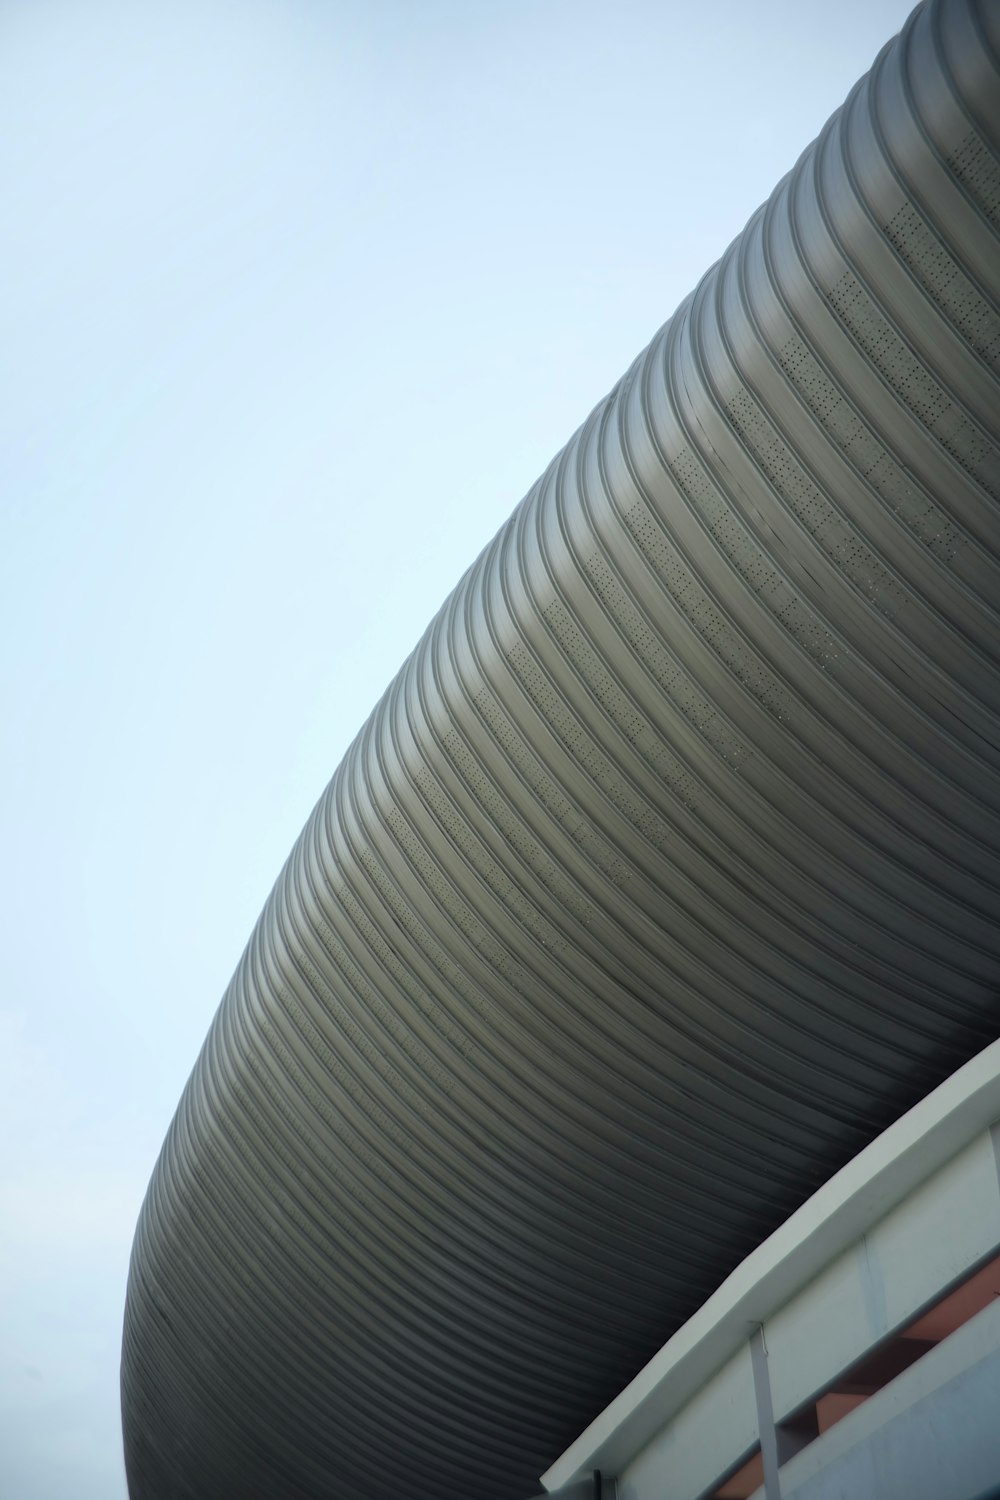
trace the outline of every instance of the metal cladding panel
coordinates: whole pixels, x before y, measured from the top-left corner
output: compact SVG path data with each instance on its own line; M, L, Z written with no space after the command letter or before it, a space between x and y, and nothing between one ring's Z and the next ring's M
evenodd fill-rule
M451 596L348 753L291 853L220 1008L164 1146L137 1229L126 1310L122 1378L127 1469L132 1500L201 1497L522 1500L557 1453L754 1246L863 1144L997 1034L1000 947L995 900L1000 870L1000 444L1000 8L951 0L919 10L735 243L580 429Z

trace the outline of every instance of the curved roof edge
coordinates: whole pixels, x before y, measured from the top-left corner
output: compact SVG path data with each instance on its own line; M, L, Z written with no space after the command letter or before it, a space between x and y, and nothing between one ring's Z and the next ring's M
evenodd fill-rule
M991 1044L899 1119L836 1174L752 1252L540 1478L549 1492L586 1478L595 1468L614 1473L632 1458L689 1397L747 1338L749 1328L761 1324L869 1227L1000 1117L1000 1041Z

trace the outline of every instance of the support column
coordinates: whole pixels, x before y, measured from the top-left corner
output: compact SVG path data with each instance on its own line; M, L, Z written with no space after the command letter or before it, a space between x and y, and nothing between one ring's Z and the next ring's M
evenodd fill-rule
M757 1413L759 1435L764 1474L764 1490L765 1500L781 1500L777 1433L775 1427L763 1327L759 1325L752 1335L750 1341L751 1362Z

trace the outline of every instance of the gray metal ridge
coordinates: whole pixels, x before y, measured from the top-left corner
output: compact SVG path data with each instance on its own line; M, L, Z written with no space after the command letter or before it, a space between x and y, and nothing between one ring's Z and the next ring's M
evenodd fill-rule
M123 1432L131 1500L253 1495L256 1500L377 1500L399 1493L515 1500L742 1263L830 1177L997 1036L1000 1001L1000 377L1000 8L973 0L938 0L919 9L741 234L563 449L451 595L351 746L283 868L211 1027L154 1172L133 1245L122 1353Z

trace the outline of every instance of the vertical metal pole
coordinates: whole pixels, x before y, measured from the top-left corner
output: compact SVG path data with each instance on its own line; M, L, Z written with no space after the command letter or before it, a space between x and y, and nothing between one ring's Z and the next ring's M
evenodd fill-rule
M990 1136L994 1154L994 1159L996 1164L998 1183L998 1187L1000 1187L1000 1123L996 1123L990 1127Z
M765 1500L781 1500L777 1438L774 1421L772 1400L767 1363L767 1354L762 1327L758 1327L751 1336L750 1343L751 1361L764 1475L764 1488Z

